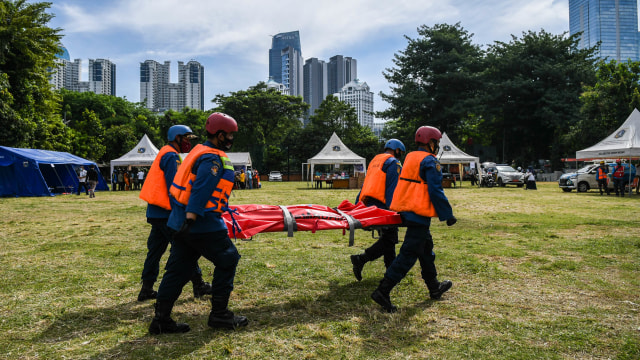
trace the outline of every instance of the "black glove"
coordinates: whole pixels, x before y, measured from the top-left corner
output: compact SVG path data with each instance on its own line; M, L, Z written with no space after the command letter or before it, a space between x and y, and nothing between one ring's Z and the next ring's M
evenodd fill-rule
M179 241L186 240L189 234L191 226L192 226L195 221L196 220L190 219L185 219L181 227L178 231L174 233L172 237L174 241Z
M446 220L446 222L447 226L451 226L454 225L457 221L458 220L454 217L451 218Z

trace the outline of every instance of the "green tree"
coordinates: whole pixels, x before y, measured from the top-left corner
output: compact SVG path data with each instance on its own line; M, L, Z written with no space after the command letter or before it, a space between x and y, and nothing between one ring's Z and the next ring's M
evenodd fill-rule
M72 138L72 153L76 155L84 158L97 160L102 158L106 151L106 148L103 143L104 131L102 124L93 111L89 110L85 110L81 119L75 121L73 126L70 131Z
M3 145L23 147L34 146L46 147L50 144L47 131L59 129L60 119L55 115L58 104L56 96L51 90L48 82L49 70L54 67L55 54L60 51L60 29L52 29L46 25L53 16L46 13L51 3L30 3L25 0L5 0L0 2L0 89L3 102L0 115L0 141Z
M391 107L377 114L382 118L393 119L388 124L386 135L402 140L409 146L413 146L413 137L418 126L427 125L434 126L449 134L455 141L474 118L473 114L478 113L478 92L482 87L480 76L483 66L483 53L479 46L472 44L472 36L458 23L454 25L438 24L431 27L423 25L417 29L419 38L415 39L405 36L408 42L406 49L394 55L395 68L387 69L382 73L388 82L395 85L390 94L379 93L382 99L389 103Z
M600 141L618 128L626 119L633 110L640 108L640 62L619 62L614 61L608 62L600 61L597 66L596 76L597 80L593 86L586 85L580 99L582 104L580 120L572 126L567 138L570 145L576 150L590 146Z
M167 132L170 127L176 125L185 125L190 127L194 134L199 137L199 143L206 139L205 123L209 113L194 109L188 108L184 108L182 111L178 112L171 110L166 111L163 116L160 117L159 122L159 131L161 135L163 143L167 143Z
M103 144L108 151L110 151L110 155L108 161L115 159L123 155L129 151L138 143L139 139L135 134L133 129L131 126L123 125L116 125L105 130Z
M578 34L571 36L549 34L543 30L538 33L528 31L520 39L513 35L510 43L497 42L489 47L487 54L487 70L484 78L487 85L486 97L484 101L487 105L484 113L487 120L483 130L491 136L503 162L515 161L524 165L539 159L551 159L555 169L560 167L559 159L569 151L563 138L576 118L580 108L580 96L584 84L594 84L594 49L578 49Z
M270 161L265 157L274 152L266 152L266 146L274 146L283 152L283 141L287 136L289 132L301 127L301 120L309 105L303 102L302 97L284 95L274 89L268 89L264 81L248 89L231 93L227 96L219 94L212 101L218 105L214 110L225 113L233 117L238 123L239 130L234 139L233 151L246 151L250 152L254 166L264 172L264 165Z
M60 115L68 127L74 130L72 142L79 141L85 142L89 139L95 139L100 146L95 149L85 149L94 156L100 152L101 156L89 158L105 162L119 157L132 148L123 149L119 141L106 140L107 134L104 129L118 128L117 135L125 132L122 127L128 128L133 140L127 142L133 142L132 147L146 134L157 147L166 144L166 131L164 137L159 133L158 116L153 114L140 103L132 103L123 98L102 94L96 94L92 92L76 92L63 89L59 91L61 98ZM73 151L87 152L81 148L84 144L72 144ZM97 124L89 120L90 126L87 125L87 112L91 113L90 118L98 120Z

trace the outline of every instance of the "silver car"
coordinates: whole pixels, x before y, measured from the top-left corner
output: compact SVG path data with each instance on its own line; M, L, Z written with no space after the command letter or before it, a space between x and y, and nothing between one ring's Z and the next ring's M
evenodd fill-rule
M515 185L518 187L522 187L524 184L524 174L516 170L512 167L508 165L496 165L497 175L496 182L498 186L503 187L507 185Z
M282 174L278 171L272 171L269 173L268 180L271 181L282 181Z

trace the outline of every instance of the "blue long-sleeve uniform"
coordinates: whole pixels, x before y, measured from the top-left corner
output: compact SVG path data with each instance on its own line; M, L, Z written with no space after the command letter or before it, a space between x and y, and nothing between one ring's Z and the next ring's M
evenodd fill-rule
M190 231L193 233L202 233L213 232L227 229L225 224L219 213L209 211L205 211L205 206L211 197L211 195L226 171L231 171L224 169L222 161L219 156L212 154L204 154L195 162L191 172L197 175L192 187L187 207L172 199L172 211L169 217L168 226L176 231L180 229L186 217L186 212L191 212L197 214L197 218ZM205 146L214 147L212 143L208 141L204 143Z
M444 221L454 217L451 206L444 192L442 185L442 180L443 176L437 159L433 156L428 156L420 162L420 177L427 183L429 195L440 221ZM432 218L422 216L411 212L402 212L401 214L406 221L429 226ZM426 151L420 148L418 151Z

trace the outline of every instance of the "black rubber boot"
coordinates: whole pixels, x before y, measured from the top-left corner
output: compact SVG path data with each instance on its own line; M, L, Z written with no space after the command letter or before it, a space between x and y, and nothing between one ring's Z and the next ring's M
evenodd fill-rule
M137 301L141 302L147 300L151 299L155 299L157 296L157 292L153 290L153 286L154 282L152 281L143 281L142 287L138 295Z
M397 307L391 303L390 297L390 293L393 288L397 283L385 277L381 281L377 289L371 294L371 298L377 303L383 307L386 312L393 313L397 311Z
M211 301L212 303L212 309L209 316L208 325L209 326L215 329L223 329L234 330L238 328L248 326L248 319L243 316L236 316L233 312L228 309L228 305L229 295L226 296L213 296Z
M206 295L212 295L212 288L210 284L204 281L200 273L196 273L192 278L193 292L195 298L200 298Z
M353 271L354 275L358 282L362 280L362 272L364 265L368 262L368 258L365 252L364 254L356 255L351 255L350 257L353 267Z
M168 333L185 333L191 330L187 323L176 323L170 316L173 307L173 303L167 302L156 302L155 306L155 315L149 327L149 332L154 335Z
M436 300L440 299L442 295L452 287L452 282L449 280L445 280L441 282L440 283L436 280L426 284L429 289L430 294L430 298Z

